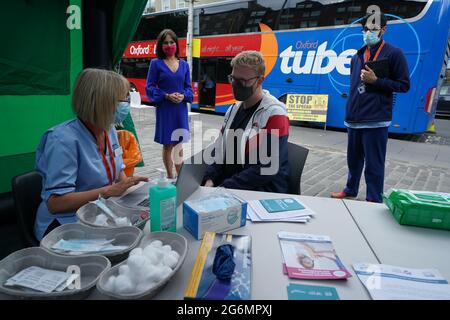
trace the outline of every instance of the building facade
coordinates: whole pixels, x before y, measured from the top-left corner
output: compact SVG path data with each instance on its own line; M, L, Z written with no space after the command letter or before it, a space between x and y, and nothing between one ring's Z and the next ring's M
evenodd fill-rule
M187 8L189 4L189 0L149 0L145 9L144 14L178 9ZM224 0L195 0L195 5L201 5L218 2L222 2Z

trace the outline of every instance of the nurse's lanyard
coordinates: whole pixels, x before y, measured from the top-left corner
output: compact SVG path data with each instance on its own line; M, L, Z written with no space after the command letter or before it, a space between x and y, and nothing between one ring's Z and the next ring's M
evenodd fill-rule
M109 183L111 186L116 179L116 166L114 156L112 150L108 133L104 130L104 135L109 154L112 170L111 169L105 155L105 152L103 144L99 137L97 137L94 133L93 127L91 124L83 122L95 137L97 143L98 149L101 155L103 164L105 168L109 181Z
M381 51L385 44L384 40L382 40L382 42L379 48L378 48L372 61L376 61ZM365 51L364 58L364 63L368 62L370 58L370 51L368 47L367 46Z

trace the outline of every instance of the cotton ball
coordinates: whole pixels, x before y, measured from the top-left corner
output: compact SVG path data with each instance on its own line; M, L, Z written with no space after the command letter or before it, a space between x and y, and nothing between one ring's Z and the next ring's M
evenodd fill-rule
M160 240L156 240L152 242L151 241L150 245L156 247L156 248L160 248L164 245L163 244Z
M124 264L119 267L119 275L128 275L130 272L130 267L128 265Z
M163 279L165 279L171 274L172 270L170 267L166 266L164 266L161 270L163 275Z
M116 218L115 221L116 226L120 227L125 226L130 226L131 224L128 218L127 217L124 217L120 218Z
M155 271L155 282L159 283L160 282L166 277L167 269L162 265L158 266L156 266Z
M127 263L130 268L130 274L131 278L136 282L134 283L139 283L144 278L146 274L146 270L148 266L151 266L151 262L143 255L134 255L128 258L128 263Z
M164 251L160 248L158 248L154 247L153 250L154 254L155 253L158 263L162 262L162 261L164 257Z
M114 292L115 290L115 284L116 276L110 276L106 282L104 286L105 290L109 292Z
M144 249L143 254L153 265L159 264L158 263L158 259L156 254L154 251L155 248L152 246L148 246Z
M177 261L178 263L178 261L180 257L180 256L177 251L172 250L169 254L170 255L176 259Z
M141 255L136 254L131 256L130 256L127 263L132 273L136 272L146 264L147 259L141 254Z
M170 245L164 245L163 247L162 245L162 249L164 252L168 252L172 251L172 249Z
M122 294L133 293L135 290L135 288L131 280L128 276L122 275L118 275L115 281L115 291L118 293Z
M171 252L167 253L169 254L164 255L163 262L163 264L171 269L174 269L177 264L178 261L179 260L172 255L171 256Z
M105 226L109 225L107 223L108 218L107 216L103 214L98 214L100 215L97 215L95 220L94 223L95 225L100 226Z
M130 257L134 255L142 255L143 253L143 249L139 247L134 249L130 252L129 257Z
M156 267L152 265L146 265L142 271L142 275L141 282L143 283L147 283L156 282L158 278L157 273L157 267Z

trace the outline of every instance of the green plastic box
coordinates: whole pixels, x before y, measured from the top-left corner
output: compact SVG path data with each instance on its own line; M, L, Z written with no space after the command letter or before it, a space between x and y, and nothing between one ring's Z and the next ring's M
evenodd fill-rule
M392 189L383 195L384 202L388 207L397 221L403 225L409 225L430 228L450 230L450 194L434 192L418 191L399 189Z

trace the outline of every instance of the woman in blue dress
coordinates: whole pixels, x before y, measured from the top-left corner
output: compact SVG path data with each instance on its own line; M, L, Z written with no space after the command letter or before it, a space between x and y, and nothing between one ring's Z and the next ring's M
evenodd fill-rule
M125 78L115 72L97 69L85 69L78 77L76 81L73 94L72 107L77 118L65 122L47 130L43 136L36 152L36 169L43 176L43 183L41 196L42 200L37 212L34 230L36 238L40 241L48 232L62 224L77 222L75 211L90 201L97 200L99 196L105 197L120 196L130 187L148 179L143 177L126 177L122 159L122 150L118 141L117 134L113 124L123 121L129 112L129 83Z
M162 155L168 178L174 178L173 171L174 162L171 155L176 151L175 157L175 166L177 174L179 173L183 156L183 150L181 144L190 140L187 103L193 102L193 93L191 83L189 67L187 63L183 60L179 59L179 48L178 39L175 33L169 29L165 29L158 35L156 50L157 59L152 60L150 65L147 79L146 92L148 97L156 106L156 124L154 141L163 145Z

